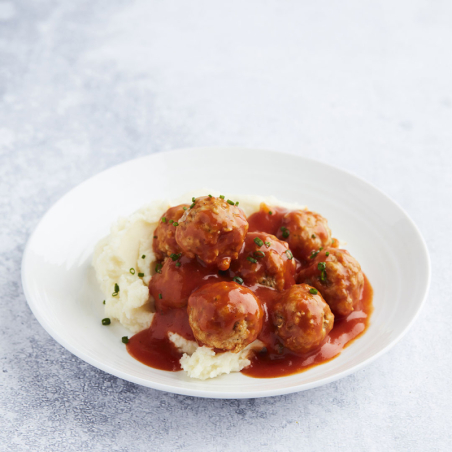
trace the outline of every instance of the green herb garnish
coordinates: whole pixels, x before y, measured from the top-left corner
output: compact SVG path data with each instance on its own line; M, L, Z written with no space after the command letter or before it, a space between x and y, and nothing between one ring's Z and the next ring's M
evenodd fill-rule
M130 341L129 340L128 336L124 336L123 338L122 336L122 343L126 344Z
M238 276L235 276L233 279L233 281L241 285L243 285L244 282L242 278Z
M164 266L160 263L157 263L155 267L155 272L157 273L161 273L162 271L162 267Z
M253 256L258 259L265 257L265 253L262 251L258 250L253 252Z
M249 261L252 263L257 263L257 260L254 258L250 256L248 256L247 259Z
M162 217L161 221L162 223L166 223L167 222L166 217Z
M254 237L254 241L259 247L263 246L264 242L258 237L256 237L255 239Z
M159 293L159 299L162 299L162 295L163 294Z
M283 238L288 238L290 234L289 230L285 227L281 227L282 235Z
M130 268L129 272L133 275L135 274L135 269L134 268Z
M144 277L144 273L138 273L139 278L140 277Z
M229 204L233 206L234 204L234 202L228 199L227 202Z
M170 256L173 261L177 261L182 255L182 253L177 253L179 254L172 253Z
M291 251L290 250L286 250L285 252L289 260L293 259L293 255Z
M102 319L102 325L110 325L111 321L110 318L106 318Z
M271 246L271 242L267 241L266 240L265 244L268 248L269 247Z
M318 292L315 288L311 288L309 291L310 293L315 295L319 293Z

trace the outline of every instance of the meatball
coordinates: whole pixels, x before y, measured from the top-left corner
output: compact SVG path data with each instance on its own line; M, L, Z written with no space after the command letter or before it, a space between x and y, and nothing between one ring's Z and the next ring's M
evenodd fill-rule
M158 271L151 279L149 285L149 291L155 301L155 306L158 312L170 308L182 308L187 306L188 299L191 293L199 287L206 284L207 280L211 279L218 279L217 275L212 275L211 269L202 265L195 259L190 259L184 256L175 256L174 258L166 259L163 265L157 264Z
M295 260L286 242L282 242L273 235L260 232L251 232L246 235L244 244L237 260L234 260L231 265L231 269L233 274L242 278L249 285L259 284L275 288L280 291L294 284L296 268Z
M310 266L301 270L297 276L297 282L309 284L319 290L335 315L342 316L346 316L352 312L360 300L364 284L364 277L359 263L345 250L334 248L328 248L317 253L313 258Z
M285 347L295 352L302 353L307 353L319 347L319 346L333 327L334 317L328 305L324 300L318 290L306 284L295 285L282 293L272 312L272 320L276 328L276 332L282 341Z
M285 214L282 219L280 229L278 230L277 237L288 242L290 248L296 258L303 262L307 260L312 252L322 247L330 246L332 242L331 233L326 219L317 213L305 210L291 211Z
M248 224L244 212L238 207L219 198L209 196L196 199L180 220L176 232L176 241L183 253L191 258L197 257L209 265L217 265L220 270L227 270L232 259L236 259L248 230Z
M203 286L191 294L188 301L188 315L191 328L198 344L225 351L239 352L256 339L262 328L264 313L260 302L250 290L234 282L218 282Z
M171 255L179 253L180 249L175 239L176 227L180 219L183 215L185 211L190 206L183 204L170 208L164 213L160 219L157 227L154 232L153 245L153 250L158 260L162 260Z

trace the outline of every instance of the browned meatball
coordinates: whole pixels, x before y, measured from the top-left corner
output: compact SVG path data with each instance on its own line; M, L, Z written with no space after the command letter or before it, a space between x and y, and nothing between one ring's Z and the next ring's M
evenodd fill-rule
M183 204L168 209L162 216L159 221L158 225L154 232L153 245L153 250L158 260L162 260L172 254L176 254L180 252L180 249L175 239L176 229L178 222L185 212L184 208L188 209L188 205Z
M273 322L276 328L276 333L281 339L285 347L293 351L300 353L307 353L317 348L322 342L333 327L334 321L334 317L328 305L316 289L306 284L295 285L283 292L273 310L272 315Z
M248 229L248 224L244 212L238 207L227 202L220 198L207 196L196 199L180 220L176 233L176 240L183 253L191 258L198 257L208 265L217 265L220 270L227 270L232 259L236 259L242 245Z
M157 264L158 271L151 279L149 285L149 290L155 301L156 311L160 311L170 308L179 308L186 307L190 294L196 289L206 284L209 279L213 282L222 278L212 273L211 268L210 269L202 265L195 259L190 259L184 256L177 257L166 259L163 265Z
M304 210L289 211L283 216L280 228L277 233L277 237L287 242L295 257L301 261L306 261L312 252L322 247L330 246L332 242L331 233L326 219L317 213Z
M250 290L234 282L217 282L219 283L208 284L203 286L191 294L188 301L188 308L189 322L198 344L225 351L239 352L256 339L262 328L263 320L263 310L260 302Z
M306 283L318 289L328 304L335 315L342 316L346 316L352 312L360 299L362 293L364 282L364 277L359 263L345 250L333 248L329 248L321 251L313 258L310 266L300 271L297 276L297 283Z
M294 284L294 280L296 268L295 260L286 242L281 241L273 235L260 232L251 232L246 235L244 244L237 260L234 260L231 265L232 272L235 276L239 276L249 285L259 284L282 290Z

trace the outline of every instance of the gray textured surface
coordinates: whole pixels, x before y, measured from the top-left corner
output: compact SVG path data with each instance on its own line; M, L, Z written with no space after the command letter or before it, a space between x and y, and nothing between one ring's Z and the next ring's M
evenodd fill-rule
M452 139L452 7L449 1L317 2L185 2L98 0L70 2L18 0L0 2L0 307L0 450L86 451L125 450L260 450L276 451L309 450L445 450L451 441L452 357L450 274L451 263ZM418 224L429 245L433 264L432 285L426 306L413 328L396 347L369 367L338 382L303 393L267 399L232 401L205 400L163 393L131 384L106 374L75 358L49 337L30 313L20 286L20 261L27 237L47 209L70 188L107 167L144 154L181 147L217 144L279 149L330 162L365 177L399 202Z

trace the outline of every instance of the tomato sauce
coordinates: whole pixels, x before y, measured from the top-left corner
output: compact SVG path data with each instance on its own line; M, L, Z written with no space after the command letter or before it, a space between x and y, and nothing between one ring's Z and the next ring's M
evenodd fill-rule
M364 275L364 286L361 298L354 311L345 318L335 317L333 328L318 349L305 354L293 352L285 348L276 334L271 318L273 307L280 293L274 289L258 285L247 286L261 302L265 313L263 327L258 337L266 346L251 358L251 364L240 372L250 377L259 378L271 378L285 376L301 372L335 358L347 346L366 331L373 308L372 301L373 291L368 279ZM151 367L168 371L180 371L181 367L179 361L182 355L168 338L168 332L176 333L188 340L195 340L190 326L185 302L185 307L164 308L159 307L149 328L142 331L130 338L127 347L129 354L142 363ZM179 277L155 275L161 279L160 283L155 282L151 292L157 290L165 296L173 296L180 294L179 300L171 300L170 305L177 306L181 299L187 297L187 286L191 292L207 282L224 281L231 281L235 274L231 271L223 272L213 268L209 270L199 262L182 257L177 268L180 273ZM281 223L281 219L288 210L281 208L269 208L263 205L259 211L248 218L249 232L258 231L276 235ZM153 293L155 299L157 293Z

